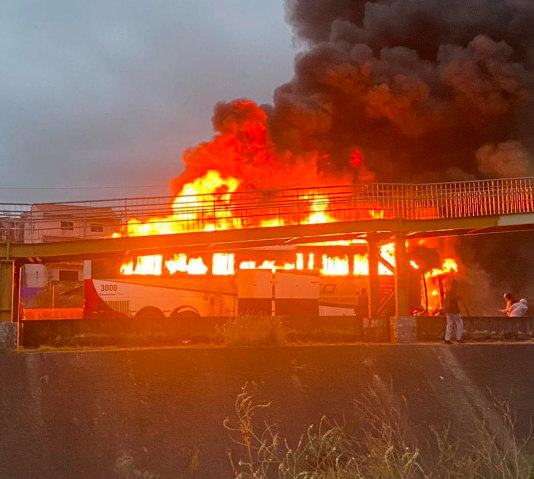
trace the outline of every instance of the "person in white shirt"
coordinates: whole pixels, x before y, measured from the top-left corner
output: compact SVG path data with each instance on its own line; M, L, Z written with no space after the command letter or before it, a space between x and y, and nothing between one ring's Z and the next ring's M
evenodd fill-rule
M526 299L521 299L519 302L514 304L510 306L509 311L509 317L521 317L525 316L527 311L528 307Z
M510 309L514 304L518 303L518 301L514 299L511 293L504 293L503 297L506 303L506 305L504 309L500 309L497 311L504 313L508 316L510 316Z

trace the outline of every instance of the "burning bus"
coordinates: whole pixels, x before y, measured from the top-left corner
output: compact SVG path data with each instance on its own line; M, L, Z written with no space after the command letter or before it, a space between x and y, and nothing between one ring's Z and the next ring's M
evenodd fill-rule
M136 318L229 317L249 311L288 316L353 316L356 296L360 289L368 287L368 265L364 244L360 242L342 246L316 245L280 248L260 248L230 252L141 256L119 260L95 260L86 262L84 288L84 317L89 318L126 317ZM434 301L439 308L439 287L433 278L447 270L440 269L421 273L417 264L413 261L410 276L410 307L412 313L429 310L429 302ZM381 307L378 314L382 316L394 316L394 277L390 269L380 264L379 275ZM392 245L383 245L380 255L389 263L394 263Z
M360 289L368 287L369 266L366 242L362 237L304 245L272 248L238 249L233 251L187 254L181 252L132 257L117 261L92 261L85 264L85 317L137 317L234 316L245 311L262 311L278 315L313 315L334 316L353 315L356 295ZM379 220L388 215L400 214L395 209L385 212L373 197L357 194L353 185L336 186L331 195L323 188L302 188L294 190L272 190L260 191L240 190L241 180L211 169L189 182L182 181L180 188L163 215L143 218L129 217L124 221L121 231L114 233L113 237L163 235L193 232L209 233L215 231L321 224L347 220ZM435 254L431 261L425 261L424 255L416 254L411 261L409 306L412 313L430 310L429 294L434 295L435 285L429 286L428 276L448 272ZM395 254L392 242L380 245L379 277L380 306L375 315L394 315L394 282ZM412 250L428 250L417 239Z

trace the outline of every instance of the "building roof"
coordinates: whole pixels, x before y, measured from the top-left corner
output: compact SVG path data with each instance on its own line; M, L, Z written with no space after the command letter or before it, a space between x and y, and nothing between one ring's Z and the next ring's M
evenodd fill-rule
M57 219L64 218L76 218L88 220L93 220L104 221L110 223L116 223L119 219L112 207L99 207L72 205L59 203L37 203L32 205L30 214L35 213L43 213L43 216Z

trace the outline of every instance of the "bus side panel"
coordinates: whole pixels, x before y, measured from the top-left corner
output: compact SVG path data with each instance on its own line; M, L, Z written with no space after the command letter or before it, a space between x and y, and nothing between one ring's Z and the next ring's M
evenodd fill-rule
M230 316L235 314L235 297L232 293L233 287L230 283L226 289L203 278L199 278L188 282L168 280L163 284L152 285L145 279L140 280L138 284L126 281L86 280L85 295L85 310L84 317L133 317L141 310L146 307L154 307L162 311L165 316L169 316L183 308L196 311L200 316ZM199 289L183 289L186 284Z
M354 308L356 300L356 295L360 288L367 288L367 276L346 277L334 276L320 276L320 315L325 316L354 316Z
M272 310L272 297L273 293L272 286L272 272L269 270L240 270L238 274L237 284L238 300L238 314L249 312L254 313L264 313L271 314Z
M308 274L282 271L277 271L276 275L275 292L276 301L275 306L277 315L314 316L319 316L319 279L317 274L313 275Z
M98 292L93 280L89 279L84 279L84 302L83 315L84 319L93 319L105 317L108 318L120 318L129 317L129 315L120 312L114 309L104 301Z
M343 277L341 276L321 276L320 299L320 314L324 316L332 315L337 316L353 316L356 302L357 293L363 288L368 289L368 276ZM384 275L380 277L380 301L385 300L390 293L394 290L394 277L389 275ZM388 303L381 315L394 315L394 301L392 297Z

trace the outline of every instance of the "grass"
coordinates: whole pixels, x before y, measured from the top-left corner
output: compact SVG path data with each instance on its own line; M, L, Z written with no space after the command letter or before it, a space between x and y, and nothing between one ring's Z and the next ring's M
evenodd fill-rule
M286 344L285 335L286 333L283 321L280 317L274 316L264 313L245 313L228 319L223 325L217 328L224 345L229 347L250 346L278 346Z
M245 313L233 318L229 318L226 323L217 328L222 344L229 347L252 346L277 346L289 344L344 344L361 342L361 335L351 329L325 328L309 330L302 330L288 329L284 323L283 318L263 313Z
M451 427L440 430L429 429L431 443L423 450L418 447L407 422L405 409L385 405L373 390L367 390L363 400L353 404L361 426L357 435L349 435L344 428L321 417L317 428L310 426L293 447L280 436L275 427L264 422L258 421L258 415L271 404L255 404L245 385L235 401L235 419L225 419L224 424L237 448L238 458L231 449L227 450L231 471L235 477L255 479L494 479L534 479L534 459L528 454L531 449L530 437L521 442L516 436L513 416L507 404L495 401L495 408L499 415L500 431L496 434L494 425L482 418L473 418L475 426L469 434L453 434Z

